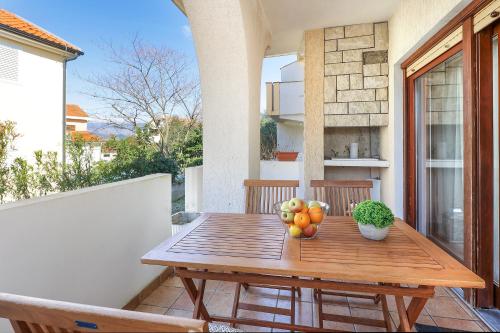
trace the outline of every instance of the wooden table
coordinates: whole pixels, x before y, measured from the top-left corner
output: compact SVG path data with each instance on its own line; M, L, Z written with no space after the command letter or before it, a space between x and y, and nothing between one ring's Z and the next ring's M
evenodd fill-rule
M325 217L318 238L313 240L299 240L287 236L277 216L271 215L222 214L204 214L187 228L158 246L143 257L142 263L174 267L195 306L193 317L209 320L302 331L316 331L320 329L291 324L231 317L210 316L203 303L205 280L213 280L260 284L284 287L298 287L340 291L369 293L395 297L401 324L398 330L409 331L414 324L429 298L434 296L434 287L484 288L484 281L430 241L401 221L396 221L385 241L369 241L362 237L351 217ZM328 320L353 321L347 317L332 316ZM404 303L404 295L412 298L408 308ZM388 314L387 306L383 304L384 314ZM383 325L372 320L371 324L379 326ZM201 279L197 287L193 279Z

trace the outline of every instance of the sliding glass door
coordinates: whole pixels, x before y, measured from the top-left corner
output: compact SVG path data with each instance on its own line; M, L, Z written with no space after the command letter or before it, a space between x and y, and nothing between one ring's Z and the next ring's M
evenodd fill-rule
M463 144L464 140L463 129L463 52L458 52L416 78L414 82L414 105L416 180L416 194L417 198L416 223L418 230L439 245L448 252L460 260L464 260L464 201Z

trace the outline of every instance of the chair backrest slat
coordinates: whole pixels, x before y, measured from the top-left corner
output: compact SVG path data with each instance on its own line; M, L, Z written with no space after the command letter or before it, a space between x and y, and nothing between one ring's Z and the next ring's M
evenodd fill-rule
M65 333L96 332L208 332L208 323L200 320L175 317L94 306L65 302L30 297L0 293L0 318L8 319L16 333Z
M281 201L289 200L296 196L297 190L299 184L299 180L253 180L249 179L244 181L246 197L245 202L245 213L250 214L274 214L273 208L274 204ZM256 193L256 196L251 194Z
M313 189L314 200L326 202L330 205L330 210L329 215L336 216L352 216L352 209L360 202L371 199L370 189L374 186L371 180L311 180L311 186Z

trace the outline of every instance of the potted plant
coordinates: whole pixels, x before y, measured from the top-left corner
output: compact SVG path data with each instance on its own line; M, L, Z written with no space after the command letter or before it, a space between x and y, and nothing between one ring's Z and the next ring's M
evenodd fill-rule
M356 205L353 212L353 216L358 225L360 232L365 238L378 241L386 238L390 228L394 222L394 216L391 210L383 203L378 201L366 200Z
M294 149L292 145L286 145L285 147L281 146L278 146L278 148L275 152L274 154L277 160L280 161L294 161L297 159L298 153Z

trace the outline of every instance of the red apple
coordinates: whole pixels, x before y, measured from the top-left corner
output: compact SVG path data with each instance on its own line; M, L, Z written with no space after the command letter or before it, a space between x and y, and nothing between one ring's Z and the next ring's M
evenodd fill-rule
M314 236L317 231L317 226L314 224L309 224L305 229L304 227L303 232L304 236L309 238L310 237Z

